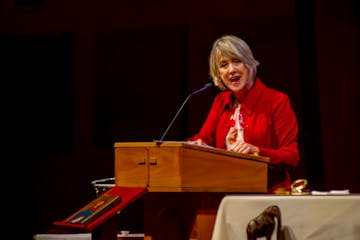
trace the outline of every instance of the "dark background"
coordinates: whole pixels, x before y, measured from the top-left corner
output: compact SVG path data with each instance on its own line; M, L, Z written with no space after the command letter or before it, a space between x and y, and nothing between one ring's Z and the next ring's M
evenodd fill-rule
M300 130L299 139L301 154L301 164L294 172L293 178L308 178L311 188L319 190L348 189L352 192L360 192L360 150L359 137L360 103L358 94L360 89L360 31L359 2L355 0L283 0L275 1L257 0L201 1L179 0L138 0L77 1L61 0L0 0L0 53L2 166L2 194L5 226L2 235L17 233L18 239L30 239L33 234L45 231L53 221L61 220L95 197L95 192L90 181L114 176L114 163L113 144L118 141L150 141L160 138L186 96L210 81L208 73L208 56L213 41L224 34L235 34L247 41L260 63L259 74L267 85L287 93L298 117ZM182 140L198 131L205 118L216 90L211 90L192 97L164 140Z

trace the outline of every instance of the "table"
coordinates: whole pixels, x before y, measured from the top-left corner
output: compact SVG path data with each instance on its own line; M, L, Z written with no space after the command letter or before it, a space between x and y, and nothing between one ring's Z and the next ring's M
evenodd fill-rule
M349 194L351 195L333 196L313 196L315 195L299 196L259 195L228 195L224 197L220 203L216 218L212 236L212 240L238 240L247 239L246 229L250 220L255 218L271 205L279 206L281 214L282 230L281 234L284 239L297 240L312 240L331 239L356 240L360 239L360 194ZM276 231L273 232L271 240L276 239Z

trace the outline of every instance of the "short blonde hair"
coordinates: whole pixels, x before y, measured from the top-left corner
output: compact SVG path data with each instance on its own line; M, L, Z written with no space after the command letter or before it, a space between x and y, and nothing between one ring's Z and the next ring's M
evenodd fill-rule
M210 70L209 74L213 81L215 86L219 87L222 90L226 90L226 86L223 83L220 77L219 70L219 60L221 56L224 56L238 58L245 63L246 67L250 70L250 76L255 77L257 73L257 66L259 65L259 61L255 60L252 52L250 48L244 40L233 35L224 35L216 40L213 45L209 58L209 66Z

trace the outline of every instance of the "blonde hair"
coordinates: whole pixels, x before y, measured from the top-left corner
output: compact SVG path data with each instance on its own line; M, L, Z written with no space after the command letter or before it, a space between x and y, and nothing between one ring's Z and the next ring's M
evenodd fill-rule
M252 52L250 48L244 40L233 35L224 35L216 40L213 45L209 58L210 77L212 78L214 85L218 87L222 90L226 90L226 86L223 83L220 77L219 70L219 60L221 56L225 56L234 58L238 58L245 63L246 67L249 69L251 77L255 78L257 71L257 66L259 65L259 61L255 60L253 56Z

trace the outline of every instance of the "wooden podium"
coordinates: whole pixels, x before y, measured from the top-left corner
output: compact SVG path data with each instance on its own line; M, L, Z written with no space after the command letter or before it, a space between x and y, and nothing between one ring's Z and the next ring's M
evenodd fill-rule
M155 240L187 240L191 239L202 240L210 240L214 224L217 209L223 196L229 193L267 193L267 174L269 159L265 157L236 153L220 149L205 147L184 142L116 142L114 146L115 150L115 185L125 187L142 187L147 188L148 192L144 197L144 232Z
M265 157L236 153L220 149L195 145L184 142L118 142L114 144L115 150L115 185L126 187L146 187L149 192L232 192L265 193L267 190L267 171L269 159Z

